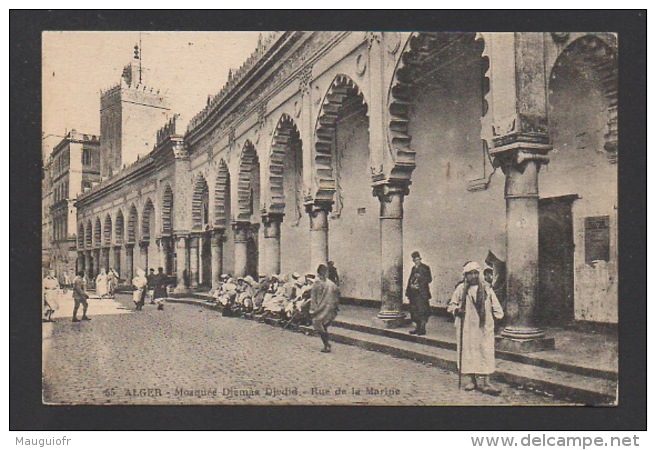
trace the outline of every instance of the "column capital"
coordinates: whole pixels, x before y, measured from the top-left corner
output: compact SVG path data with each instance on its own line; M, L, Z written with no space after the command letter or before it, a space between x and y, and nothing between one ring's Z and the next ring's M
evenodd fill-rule
M173 235L173 238L177 240L182 239L187 239L190 237L190 233L188 232L178 232Z
M253 225L260 225L258 224L253 224L249 221L245 221L241 220L243 221L233 221L231 224L232 228L237 232L242 231L248 231L252 229Z
M381 202L384 201L391 202L391 196L399 196L397 195L405 196L409 195L409 191L410 181L392 181L388 180L383 182L374 184L373 187L373 196L378 197Z
M305 203L305 208L307 213L314 217L318 212L322 211L328 213L332 211L333 205L333 201L315 200L311 200Z
M262 214L262 222L265 226L275 222L277 223L281 223L283 221L284 217L284 213L280 212L267 212Z
M211 230L211 234L212 238L214 238L223 239L225 236L225 231L226 231L224 227L216 227Z
M199 245L199 239L198 239L200 235L198 234L192 233L189 238L189 247L192 248L197 248Z
M495 142L495 147L491 149L489 153L492 158L495 167L500 167L506 174L509 167L514 167L522 172L528 162L535 162L539 169L541 165L550 163L548 154L552 147L550 143L540 142L525 140L516 140L512 139L498 145Z

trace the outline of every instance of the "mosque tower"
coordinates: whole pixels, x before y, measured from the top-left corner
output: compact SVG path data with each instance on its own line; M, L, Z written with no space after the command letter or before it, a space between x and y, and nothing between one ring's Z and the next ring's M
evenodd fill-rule
M147 85L144 75L146 70L142 63L142 47L135 44L133 60L125 66L119 84L101 92L100 105L101 157L100 172L102 178L109 178L151 151L155 143L157 131L170 120L171 112L167 98L156 89Z

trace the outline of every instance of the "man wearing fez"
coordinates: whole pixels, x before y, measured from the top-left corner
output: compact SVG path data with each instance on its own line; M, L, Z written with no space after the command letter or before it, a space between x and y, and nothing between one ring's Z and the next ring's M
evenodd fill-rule
M410 334L425 335L426 333L425 327L431 313L429 301L431 297L430 289L429 285L432 281L431 269L427 265L422 263L421 257L418 251L414 251L411 255L414 263L407 285L405 294L410 303L411 320L416 324L415 330L410 331Z
M476 389L491 395L499 395L501 390L489 383L489 377L495 370L495 351L494 320L503 318L504 313L498 300L491 286L479 276L481 269L478 263L470 261L464 265L463 270L464 281L458 284L446 309L456 317L455 323L457 335L458 364L459 372L469 378L464 388L469 391Z

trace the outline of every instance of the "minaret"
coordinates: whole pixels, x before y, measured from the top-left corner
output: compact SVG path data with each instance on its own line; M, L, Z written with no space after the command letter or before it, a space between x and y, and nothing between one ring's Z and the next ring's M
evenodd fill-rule
M110 177L117 173L151 151L156 141L156 133L170 118L170 110L167 99L158 90L146 85L146 80L144 76L145 69L142 59L141 35L139 44L135 45L133 59L124 68L118 84L106 90L101 92L101 104L100 108L101 124L101 162L100 171L103 178Z

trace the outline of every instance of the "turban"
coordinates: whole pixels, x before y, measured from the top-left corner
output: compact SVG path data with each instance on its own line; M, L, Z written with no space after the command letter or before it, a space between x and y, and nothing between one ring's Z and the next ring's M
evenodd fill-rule
M465 274L471 272L476 271L480 272L481 269L479 264L476 262L471 261L467 263L466 263L463 268L463 274Z

